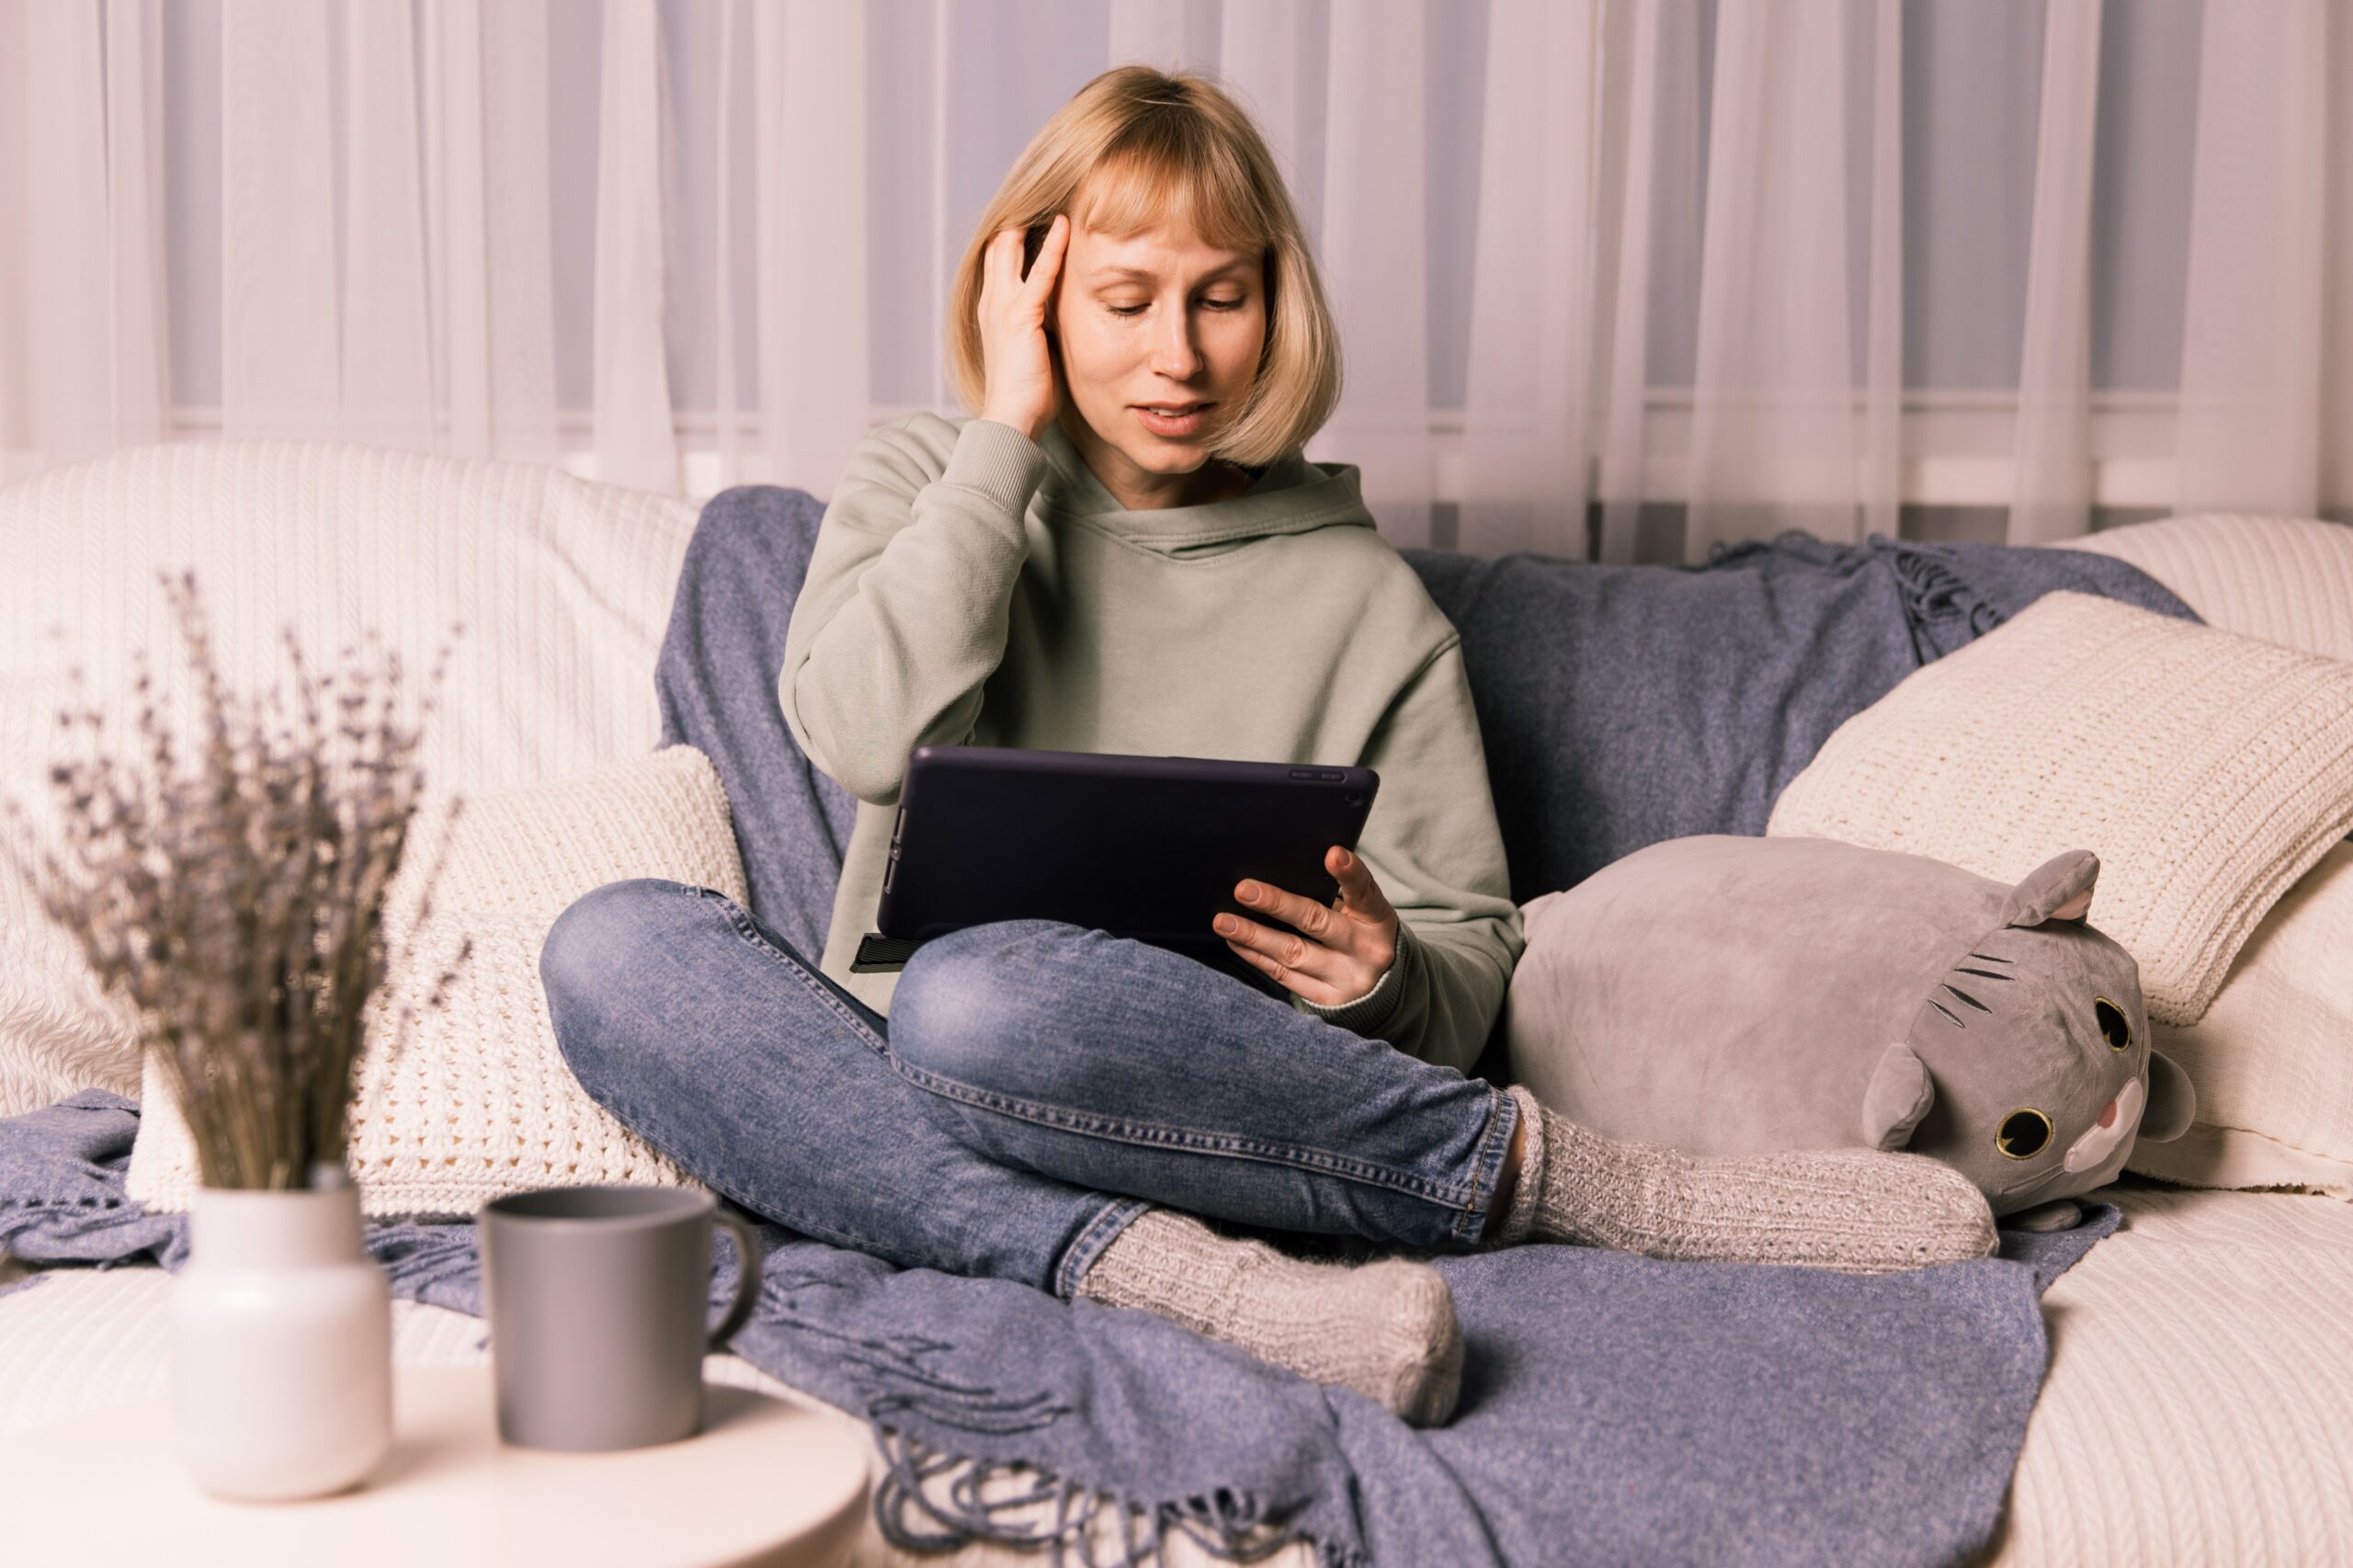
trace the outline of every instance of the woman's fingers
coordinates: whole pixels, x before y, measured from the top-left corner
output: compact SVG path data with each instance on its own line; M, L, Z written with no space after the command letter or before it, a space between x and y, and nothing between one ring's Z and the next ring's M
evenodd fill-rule
M1291 931L1281 931L1233 915L1219 915L1212 926L1229 945L1252 956L1260 957L1301 974L1314 973L1322 967L1319 957L1327 962L1332 949Z
M1319 903L1257 881L1246 881L1236 885L1235 896L1237 901L1319 941L1329 939L1339 918L1336 911Z
M1336 982L1340 976L1333 972L1340 956L1323 941L1338 917L1333 911L1263 883L1245 881L1237 887L1236 900L1295 927L1290 931L1279 930L1236 915L1222 914L1214 918L1213 927L1234 949L1281 981L1286 971L1322 982Z
M1235 885L1236 902L1291 927L1284 931L1232 915L1216 915L1212 926L1234 951L1290 989L1322 1006L1335 1006L1368 992L1394 959L1394 913L1362 858L1337 845L1326 853L1325 867L1341 883L1340 899L1329 906L1259 881L1245 881Z
M1247 946L1236 939L1229 938L1228 946L1245 960L1290 990L1321 1006L1335 1006L1350 998L1345 988Z
M1326 865L1340 885L1342 900L1347 908L1358 915L1375 920L1385 918L1393 913L1372 873L1361 858L1342 846L1336 846L1327 853Z
M1237 949L1281 980L1285 971L1320 983L1326 988L1345 983L1353 957L1342 949L1348 938L1342 916L1333 908L1259 881L1247 881L1236 885L1236 901L1292 928L1280 930L1232 915L1218 915L1213 926ZM1311 1000L1323 999L1310 992Z
M1051 290L1067 242L1068 221L1065 215L1057 213L1051 222L1035 260L1031 265L1029 280L1041 300Z

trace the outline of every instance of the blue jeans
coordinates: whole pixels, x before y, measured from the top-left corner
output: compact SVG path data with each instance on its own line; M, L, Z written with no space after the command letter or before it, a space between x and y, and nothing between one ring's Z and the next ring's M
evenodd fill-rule
M1065 923L1031 919L979 926L925 944L902 972L888 1020L845 992L779 935L716 891L642 879L602 886L568 907L546 938L540 969L563 1059L590 1095L670 1159L734 1202L792 1230L908 1266L1014 1279L1065 1297L1131 1218L1154 1203L1268 1230L1358 1235L1409 1250L1470 1244L1481 1236L1517 1119L1516 1102L1495 1087L1308 1015L1183 955Z

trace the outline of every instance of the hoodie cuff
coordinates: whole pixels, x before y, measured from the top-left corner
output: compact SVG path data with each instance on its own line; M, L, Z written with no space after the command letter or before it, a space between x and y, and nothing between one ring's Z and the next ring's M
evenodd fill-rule
M1392 962L1370 991L1345 1003L1325 1006L1298 995L1297 1000L1302 1008L1365 1038L1381 1038L1380 1031L1393 1020L1408 985L1411 970L1418 961L1418 942L1408 925L1400 919Z
M991 419L972 418L963 426L939 481L980 494L1017 518L1024 515L1041 481L1049 460L1042 447L1011 426Z

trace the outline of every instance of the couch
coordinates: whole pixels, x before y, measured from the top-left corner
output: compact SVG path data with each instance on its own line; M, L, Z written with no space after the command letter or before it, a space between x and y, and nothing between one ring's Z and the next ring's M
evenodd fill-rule
M277 674L280 622L321 648L371 622L421 670L454 619L465 624L422 760L438 790L481 793L559 778L655 746L652 673L696 508L537 468L329 445L259 441L182 444L119 450L0 490L0 533L16 565L0 587L0 791L29 799L39 789L38 735L80 665L94 694L125 689L132 647L170 647L156 568L196 567L231 678L263 685ZM2353 1205L2325 1161L2299 1192L2225 1186L2237 1166L2219 1158L2167 1182L2135 1174L2098 1194L2125 1210L2124 1229L2097 1246L2045 1297L2052 1360L1987 1563L2353 1562L2353 1346L2341 1332L2342 1303L2353 1290ZM0 1297L0 1435L165 1392L161 1268L56 1269L41 1287ZM2244 531L2196 518L2115 531L2088 542L2143 566L2215 623L2337 658L2353 657L2353 559L2319 523L2263 535L2260 547L2224 548ZM97 1006L73 958L16 886L0 880L0 1115L35 1108L88 1084L138 1095L139 1065L78 1023ZM485 1358L478 1320L404 1301L394 1304L395 1358L402 1365L450 1365ZM733 1357L712 1358L709 1376L803 1398ZM1028 1561L1016 1548L975 1546L931 1562ZM901 1561L870 1526L860 1561ZM0 1258L0 1289L24 1271ZM1201 1560L1179 1540L1173 1559Z

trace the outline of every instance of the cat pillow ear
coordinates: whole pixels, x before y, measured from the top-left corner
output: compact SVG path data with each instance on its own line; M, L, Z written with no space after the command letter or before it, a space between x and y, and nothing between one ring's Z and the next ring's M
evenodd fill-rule
M1861 1134L1865 1145L1885 1151L1903 1149L1933 1105L1935 1093L1932 1080L1922 1060L1903 1042L1889 1045L1881 1056L1866 1092L1862 1116Z
M2174 1141L2187 1132L2194 1118L2197 1105L2196 1091L2186 1071L2162 1052L2151 1049L2147 1067L2147 1101L2137 1132L2138 1140L2154 1142Z
M2003 926L2034 926L2052 920L2082 920L2087 914L2099 869L2097 855L2084 848L2055 855L2017 884L2005 900L1998 922Z

